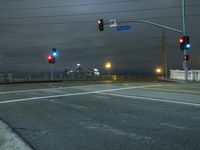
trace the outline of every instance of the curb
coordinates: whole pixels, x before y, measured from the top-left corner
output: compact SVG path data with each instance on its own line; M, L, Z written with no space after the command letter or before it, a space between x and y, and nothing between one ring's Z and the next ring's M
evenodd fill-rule
M0 136L1 134L0 139L0 150L33 150L21 137L14 132L13 131L8 125L0 120Z

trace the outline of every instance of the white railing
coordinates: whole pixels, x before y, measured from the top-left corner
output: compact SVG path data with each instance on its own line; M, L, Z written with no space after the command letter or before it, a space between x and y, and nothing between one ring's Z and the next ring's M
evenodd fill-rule
M184 77L185 73L184 70L172 70L171 68L170 73L170 79L181 80L185 80L185 75ZM189 70L188 73L188 80L193 81L200 81L200 70Z

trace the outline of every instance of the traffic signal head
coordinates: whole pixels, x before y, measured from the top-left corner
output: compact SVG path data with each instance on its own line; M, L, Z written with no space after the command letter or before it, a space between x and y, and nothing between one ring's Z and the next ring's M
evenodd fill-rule
M189 59L189 55L184 55L184 60L188 61Z
M184 40L183 37L179 39L179 43L182 44L183 44Z
M187 43L186 45L186 49L189 49L191 47L190 43Z
M189 36L184 36L179 39L180 49L182 50L186 50L190 48L191 47L189 41Z
M99 30L102 31L104 30L104 24L103 19L102 19L98 20L98 22Z
M55 58L57 55L57 53L56 48L53 48L52 50L52 54Z
M53 58L50 54L48 57L48 61L49 63L53 63Z

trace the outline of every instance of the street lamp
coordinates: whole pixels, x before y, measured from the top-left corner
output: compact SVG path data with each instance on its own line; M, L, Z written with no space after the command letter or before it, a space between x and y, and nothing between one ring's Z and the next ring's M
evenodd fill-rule
M109 74L110 70L112 66L110 62L107 62L105 65L105 67L108 72L107 74Z
M107 64L106 62L106 66L105 64L106 69L110 69L111 67L111 63L109 61Z
M155 72L158 76L162 75L163 71L161 67L157 67L156 69L155 67Z

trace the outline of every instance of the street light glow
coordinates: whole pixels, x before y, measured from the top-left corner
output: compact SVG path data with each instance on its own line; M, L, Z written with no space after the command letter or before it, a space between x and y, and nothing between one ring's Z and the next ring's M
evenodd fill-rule
M105 64L106 69L110 69L111 67L111 63L109 61L107 64L106 62L106 66Z
M157 68L155 69L157 70L155 70L157 74L158 74L162 73L162 69L159 67Z

